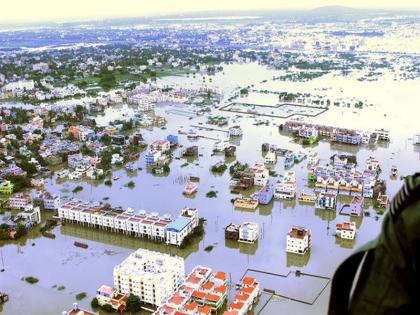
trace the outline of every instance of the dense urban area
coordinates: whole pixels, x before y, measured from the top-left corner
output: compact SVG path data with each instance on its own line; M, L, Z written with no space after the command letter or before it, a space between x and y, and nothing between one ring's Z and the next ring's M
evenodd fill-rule
M249 15L134 19L24 26L0 26L0 314L101 314L124 313L165 315L326 314L334 270L354 249L377 236L389 201L400 188L405 177L420 169L419 81L420 73L420 13L363 11L333 7L292 14L265 12Z

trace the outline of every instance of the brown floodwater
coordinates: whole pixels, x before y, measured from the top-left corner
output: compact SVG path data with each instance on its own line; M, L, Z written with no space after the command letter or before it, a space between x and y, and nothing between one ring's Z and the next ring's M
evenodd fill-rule
M313 206L300 204L296 201L275 201L267 206L261 206L254 211L240 211L235 209L230 201L233 197L228 186L230 176L228 171L221 175L212 174L208 169L214 164L225 159L223 155L212 154L214 140L201 138L197 143L201 155L184 168L185 159L174 159L170 165L171 171L168 176L155 176L146 171L142 153L137 165L144 168L130 174L123 168L113 170L113 176L119 177L111 187L86 181L57 181L55 177L48 178L45 189L60 194L63 199L75 197L86 200L105 201L112 205L176 215L184 206L199 207L200 216L207 218L205 235L186 249L180 249L125 236L68 224L54 228L56 239L41 237L35 230L25 239L18 242L1 242L0 249L3 257L5 271L0 274L0 290L10 294L10 301L0 307L3 314L58 314L71 307L77 293L86 292L88 297L78 303L89 309L96 290L102 284L113 285L112 268L139 247L180 255L185 258L186 271L199 264L229 273L231 281L235 284L248 269L267 271L284 275L296 270L309 274L331 277L340 262L359 246L378 235L383 217L366 205L372 215L357 219L357 233L354 242L338 240L333 236L336 223L348 220L348 217L333 211L315 210ZM379 177L387 180L387 192L390 197L398 190L402 183L400 179L390 180L389 173L392 165L397 165L400 175L408 175L420 169L420 154L409 139L420 130L418 122L420 103L416 87L419 80L400 82L384 77L376 82L359 82L355 76L343 77L332 74L304 83L269 81L277 72L256 64L226 65L224 72L213 77L211 83L206 76L206 84L218 85L226 94L237 86L254 84L268 89L307 92L315 92L325 87L332 97L359 97L374 105L363 109L346 108L331 106L330 110L311 120L320 123L371 130L381 127L391 130L391 144L359 147L332 144L322 141L311 149L320 153L322 165L328 163L331 155L342 152L356 154L360 168L364 168L367 157L374 156L380 160L383 171ZM224 112L213 111L212 115L230 116L245 131L236 152L236 159L251 164L262 160L261 144L267 142L292 150L309 150L293 142L292 138L280 134L277 127L285 119L257 118L269 121L269 125L254 126L255 118L245 115L240 117ZM277 297L262 296L256 309L263 314L293 313L298 314L324 314L327 309L330 288L328 284L312 305ZM290 296L310 300L321 291L326 283L312 278L297 278L293 274L288 278L280 279L261 276L262 286ZM182 129L187 131L194 125L206 122L206 117L198 117L191 120L184 116L166 113L170 106L166 104L157 107L155 111L168 119L167 129L142 130L145 140L150 142ZM301 257L285 254L286 234L293 224L311 228L313 245L310 254ZM241 223L245 221L259 222L262 232L259 241L255 245L240 244L224 239L224 227L230 223ZM187 198L182 194L185 178L191 175L201 177L198 192L194 197ZM309 192L307 180L307 160L293 166L298 182L298 193L304 189ZM201 78L172 77L161 80L162 84L177 84L194 87L195 81L202 82ZM281 157L273 168L279 175L284 173L283 160ZM27 276L36 276L40 281L32 285L20 279ZM72 244L77 240L89 244L87 249L77 248ZM183 146L193 145L184 135L178 135ZM218 137L216 132L199 130L200 134L210 137ZM206 193L211 190L218 191L217 198L207 198ZM113 119L118 110L106 112L110 116L100 119ZM83 186L83 190L75 194L71 191L78 185ZM134 189L124 186L130 181L136 182ZM207 245L215 245L210 253L203 250ZM341 198L338 208L349 199ZM233 163L234 159L226 159L227 164ZM260 83L265 78L268 82Z

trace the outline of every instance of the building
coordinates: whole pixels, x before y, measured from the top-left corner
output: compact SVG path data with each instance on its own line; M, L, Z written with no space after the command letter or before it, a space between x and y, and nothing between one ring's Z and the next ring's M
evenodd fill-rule
M283 177L277 183L275 187L275 193L274 195L276 199L294 199L296 196L296 188L297 188L295 172L291 171L286 171Z
M277 157L275 153L273 152L269 152L265 155L264 159L264 163L267 164L275 164L277 161Z
M191 233L198 225L199 221L198 214L198 210L195 208L186 208L182 211L180 216L166 226L166 243L169 244L180 246L185 237Z
M350 216L362 216L363 214L363 206L364 198L360 196L354 196L349 206L350 206Z
M151 150L161 151L162 152L166 152L170 150L170 142L167 140L155 140L150 146Z
M355 237L356 230L356 226L355 222L343 222L345 223L340 223L336 224L336 236L345 239L354 239Z
M240 225L239 225L231 223L225 228L225 239L229 239L238 241L239 239L239 233Z
M302 137L308 139L312 139L310 138L317 139L318 137L318 130L313 126L305 126L301 128L300 128L298 132L299 137Z
M0 180L0 194L5 195L9 195L13 193L14 185L10 181L6 180Z
M312 151L308 153L308 164L313 165L315 165L319 163L320 158L319 153L315 152L316 151Z
M157 150L149 150L145 156L146 165L154 165L158 163L159 159L162 155L162 152Z
M290 253L303 254L310 250L311 246L311 232L309 229L302 227L293 226L287 235L287 242L286 251Z
M263 165L265 164L256 163L251 169L254 174L254 185L259 186L266 186L268 182L269 178L269 170Z
M223 313L223 315L245 315L249 313L252 309L260 294L260 289L259 282L255 278L251 277L244 277L238 285L237 283L237 289L234 296L233 302L228 306L228 310Z
M259 191L258 195L258 199L259 203L265 205L269 204L272 200L274 196L274 188L273 184L269 183Z
M120 264L115 267L113 272L115 289L123 294L128 296L132 294L139 296L140 300L145 303L158 306L162 305L178 288L184 280L185 272L184 259L180 257L152 251L144 249L139 249L129 256Z
M215 142L213 147L213 151L218 152L224 152L224 150L230 146L229 141L225 140L220 140Z
M26 208L28 205L32 204L32 201L30 196L22 193L16 193L11 196L10 196L8 200L8 204L9 208L14 209L22 210Z
M83 309L79 307L77 303L74 303L69 311L65 311L61 314L64 315L98 315L100 314L96 313L89 311Z
M376 158L372 157L368 157L366 161L366 170L374 174L379 174L381 171L380 163Z
M249 243L253 243L259 239L259 226L257 223L249 222L245 222L239 226L239 237L238 241L240 242Z
M145 210L141 210L135 214L133 209L129 208L125 211L119 209L105 208L97 204L73 200L60 206L58 210L58 215L61 221L80 224L89 228L96 228L112 232L125 234L141 238L146 238L155 241L179 246L185 237L190 234L199 223L198 213L198 209L187 208L183 209L179 217L174 220L168 214L161 216L155 212L147 214Z
M377 129L373 132L376 133L378 140L383 141L389 142L390 140L390 134L389 130L386 130L382 128L381 129Z
M100 306L110 305L116 312L121 313L125 312L126 308L126 303L128 299L127 295L122 294L110 287L105 285L103 285L97 290L96 295L96 297Z
M320 193L317 197L315 204L315 208L320 209L326 209L324 210L335 209L336 207L336 196L335 194L327 193Z
M196 266L186 278L178 290L169 297L166 302L157 309L153 314L156 315L204 315L217 314L225 303L227 298L227 278L225 272L220 272L212 273L211 268L200 266Z
M32 204L28 204L30 205L25 206L24 210L16 215L17 219L24 220L26 227L29 223L30 226L34 225L38 225L41 221L41 216L40 209L39 207L35 207L34 208Z
M242 135L243 134L242 130L240 126L236 125L237 126L233 126L229 128L229 136L232 137L238 137Z

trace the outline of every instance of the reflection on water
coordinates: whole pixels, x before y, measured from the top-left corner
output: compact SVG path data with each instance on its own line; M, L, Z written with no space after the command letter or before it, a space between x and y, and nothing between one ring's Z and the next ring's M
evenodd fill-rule
M293 201L275 201L254 211L242 211L234 208L230 200L238 196L230 193L228 169L222 175L209 172L210 167L220 161L230 164L234 159L212 154L214 140L201 138L195 142L190 142L185 135L179 134L180 143L185 147L198 145L200 157L175 159L170 164L171 172L164 177L154 175L146 170L143 151L137 165L143 169L130 174L123 168L114 169L112 175L121 178L109 187L98 181L57 181L55 176L46 179L45 188L50 192L91 201L107 200L111 205L169 213L175 218L184 206L198 207L201 216L207 219L205 236L184 250L126 236L69 224L54 229L56 240L41 237L37 231L31 231L28 237L16 242L0 242L7 272L0 273L0 289L10 293L12 300L3 306L5 314L20 314L35 313L58 314L73 303L75 293L86 291L89 297L80 304L87 308L96 289L102 284L112 284L112 269L134 250L140 247L176 254L186 258L186 272L198 264L231 273L233 283L237 282L248 268L286 274L297 267L308 273L331 276L338 265L355 248L376 237L380 230L382 216L373 209L371 200L365 199L364 209L370 213L357 219L337 213L342 205L351 201L351 197L339 197L337 211L314 210L314 206ZM359 96L375 106L358 110L336 107L313 119L316 123L370 130L383 127L390 129L392 140L389 144L363 147L332 144L322 140L317 146L303 148L289 137L279 133L278 124L285 123L284 119L268 119L269 125L256 126L254 119L247 115L240 117L215 110L212 115L233 116L244 132L236 151L236 160L250 164L262 161L261 144L267 142L282 148L298 151L314 150L320 154L320 164L328 164L333 154L342 152L357 155L358 168L363 169L368 156L375 156L382 164L382 178L389 178L391 165L397 165L399 173L397 179L387 182L387 193L391 198L402 184L400 177L420 170L420 146L414 148L409 140L418 131L417 103L419 105L418 80L403 82L389 82L386 77L376 82L358 82L355 77L337 77L326 75L309 82L283 82L270 80L279 71L269 70L257 64L225 65L224 74L216 74L212 82L228 93L237 86L255 84L257 88L295 92L309 92L325 87L332 87L330 93L340 96ZM179 129L189 130L192 124L206 123L208 117L202 116L193 119L165 112L166 105L156 107L157 114L165 117L168 122L166 131L159 128L140 130L146 142L164 138L169 134L178 134ZM269 303L262 314L324 314L328 304L329 293L326 289L312 306L289 300ZM292 225L306 226L312 230L313 246L308 256L292 257L285 252L287 233ZM225 240L223 227L232 222L240 224L246 221L257 222L261 229L261 237L257 244L245 244ZM312 281L306 282L294 276L284 281L267 279L267 287L283 289L296 296L310 292L309 299L319 290L320 284ZM355 221L357 226L356 239L348 243L334 237L335 224L350 220ZM292 167L296 175L299 194L302 190L310 192L311 183L307 182L307 160ZM183 179L191 175L201 178L199 190L192 200L183 196ZM197 79L181 77L173 77L162 80L163 84L176 84L184 88L198 86ZM123 113L129 114L130 110L110 107L100 119L103 124ZM41 280L38 284L31 286L20 280L23 276L35 275ZM283 158L271 167L278 174L284 174ZM76 248L73 244L75 240L89 244L89 249ZM60 293L51 288L55 284L64 285L67 289ZM211 190L218 191L217 198L207 198L206 193ZM255 188L240 193L247 196L261 188ZM208 244L217 244L209 253L204 250ZM71 191L79 184L84 189L75 194ZM132 179L136 186L132 189L124 186ZM25 304L16 302L25 297ZM265 84L258 84L265 79L269 80ZM173 154L181 152L179 147ZM187 161L190 165L181 167ZM397 111L394 104L399 104Z
M293 253L287 253L287 267L293 267L291 266L298 267L303 267L307 265L309 261L311 253L311 251L309 251L302 255L301 255Z
M343 248L353 249L355 244L355 239L351 240L352 239L345 239L338 237L336 237L336 241L335 239L336 244ZM357 236L357 231L356 233L356 238Z
M225 239L225 246L228 248L239 249L239 252L243 254L250 255L255 255L257 251L258 247L258 241L254 243L249 243L237 242L239 241L229 239Z
M181 249L177 247L151 241L147 239L141 239L117 233L112 233L97 229L90 229L79 225L71 224L66 224L60 227L60 232L61 234L102 243L134 250L142 248L169 254L176 255L186 258L193 252L197 252L199 248L199 244L202 239L196 239L191 242L191 245L184 249Z

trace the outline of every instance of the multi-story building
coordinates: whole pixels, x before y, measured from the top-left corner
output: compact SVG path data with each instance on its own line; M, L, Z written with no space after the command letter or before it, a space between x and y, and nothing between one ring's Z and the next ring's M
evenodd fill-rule
M319 163L320 158L319 153L315 152L316 151L312 151L308 153L308 164L313 165L315 165Z
M217 314L224 304L227 298L227 281L225 272L217 272L213 274L211 268L200 266L196 266L186 278L185 280L176 292L162 305L155 311L154 315L209 315L212 313Z
M45 194L43 198L43 201L44 209L49 210L58 210L59 207L61 203L60 198L61 197L55 194Z
M258 240L259 236L259 226L257 223L249 222L245 222L239 226L239 237L238 241L241 242L249 243L253 243Z
M320 209L335 209L336 207L336 196L335 194L327 193L320 193L317 197L315 204L315 208Z
M259 282L255 278L251 277L244 277L241 281L237 286L238 288L234 297L233 302L229 305L228 310L223 313L223 315L244 315L251 311L255 302L260 294L260 289Z
M251 169L254 174L254 185L259 186L266 186L268 182L269 178L269 170L263 165L265 164L256 163Z
M287 235L287 242L286 251L290 253L303 254L310 250L311 246L311 232L309 229L302 227L293 226Z
M342 222L344 223L340 223L336 224L336 236L345 239L354 239L355 237L356 230L356 226L355 222Z
M282 179L277 182L275 189L275 193L274 195L276 199L294 199L296 196L296 190L297 186L296 181L295 172L291 171L287 171L282 178Z
M242 130L240 126L236 125L237 126L233 126L229 128L229 136L232 137L237 137L242 135L243 134Z
M58 215L61 220L68 222L81 224L90 228L97 228L117 233L122 233L141 238L147 238L156 241L179 246L187 235L189 235L199 223L198 213L198 209L187 208L183 209L180 215L177 219L173 220L169 214L161 216L155 212L148 214L143 209L136 213L130 208L125 211L111 208L106 208L87 202L71 201L60 206L58 210Z
M16 193L11 196L10 196L8 200L8 204L9 208L13 209L17 209L21 210L25 209L25 207L33 203L30 196L22 193Z
M264 159L264 163L267 164L275 164L277 161L277 157L275 153L273 152L269 152L265 155Z
M6 180L0 180L0 194L7 195L9 195L13 193L14 185L10 181Z
M272 200L274 196L274 188L273 184L269 182L269 183L260 190L258 194L258 199L259 203L265 205L269 204Z
M300 128L298 132L298 135L301 137L309 139L310 138L317 138L318 136L318 130L313 126L306 126L301 128Z
M184 208L180 216L166 226L166 243L179 246L185 238L188 235L197 227L199 223L198 210L195 208Z
M159 306L165 302L178 288L184 280L185 272L184 259L180 257L152 251L144 249L139 249L129 256L120 264L115 267L113 272L114 280L114 286L116 290L126 295L133 294L139 296L141 302L153 305Z
M150 146L151 150L155 150L163 152L166 152L170 150L170 142L167 140L155 140Z

